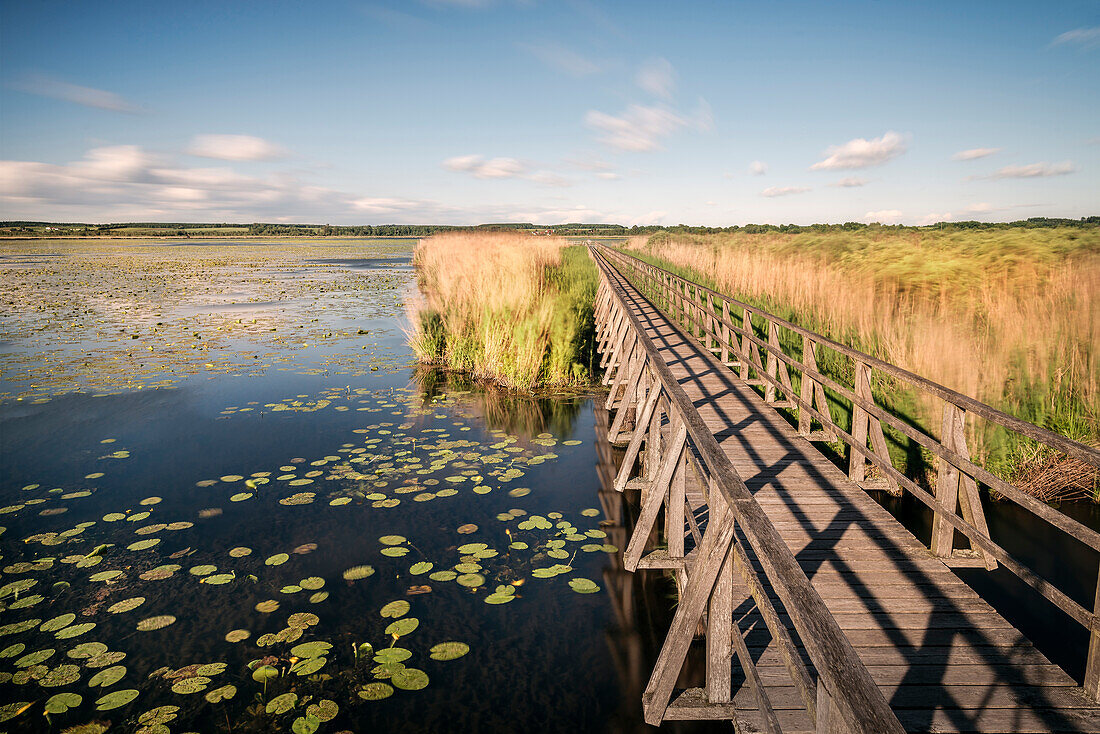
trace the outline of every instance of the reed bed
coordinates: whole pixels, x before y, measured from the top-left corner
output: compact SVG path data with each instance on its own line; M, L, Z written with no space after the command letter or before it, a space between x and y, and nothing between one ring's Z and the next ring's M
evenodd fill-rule
M1078 440L1097 444L1100 434L1100 228L1063 228L1015 230L932 230L871 228L857 232L747 233L671 236L667 233L632 240L630 248L705 284L1025 419ZM1073 487L1072 496L1096 492L1096 474L1086 466L1068 466L999 431L974 429L968 437L972 451L1003 475L1045 488L1037 494L1054 497L1053 483ZM914 394L901 399L922 424L938 427L938 406ZM1052 478L1058 473L1077 473L1073 481Z
M591 373L593 341L592 310L598 276L583 247L568 247L559 239L507 233L447 233L420 241L414 257L423 301L416 309L411 344L420 361L457 370L516 389L587 384Z

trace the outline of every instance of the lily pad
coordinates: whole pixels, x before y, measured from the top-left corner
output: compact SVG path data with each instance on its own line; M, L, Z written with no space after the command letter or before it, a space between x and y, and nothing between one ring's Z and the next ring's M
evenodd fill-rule
M281 565L289 560L289 554L285 553L280 553L271 556L265 560L265 565L272 566L276 566Z
M146 601L146 597L133 597L115 603L108 607L107 611L113 614L125 613L131 611L141 605Z
M235 629L227 633L224 639L230 643L236 643L244 640L251 636L251 634L248 630L240 629Z
M86 642L78 645L73 648L67 653L68 657L75 659L88 659L105 652L109 649L104 643L98 642Z
M470 649L468 644L454 641L449 641L436 644L430 650L430 658L439 661L447 661L456 659L467 654Z
M96 627L96 623L91 622L72 625L64 628L55 633L55 637L59 639L69 639L83 634Z
M374 574L375 570L371 565L361 565L359 566L355 566L344 571L342 575L345 580L351 581L364 579Z
M304 589L315 591L321 588L325 585L325 579L318 577L310 577L303 579L299 582L299 586Z
M96 708L101 711L112 710L126 705L133 701L139 695L139 691L135 689L125 689L112 692L100 698L96 702Z
M417 563L410 567L410 574L415 575L421 575L430 571L435 565L431 562L422 561Z
M402 662L410 658L413 654L408 649L397 647L391 647L377 650L373 658L374 662L384 664Z
M291 728L292 734L315 734L319 729L321 721L315 716L309 714L296 718L293 722Z
M203 676L195 676L176 681L170 689L175 693L183 695L188 695L206 690L211 680L209 677Z
M419 621L417 618L407 617L398 620L388 625L385 630L385 634L398 637L410 634L419 626Z
M278 695L266 704L265 711L270 714L279 715L287 712L291 710L296 706L298 699L297 694L291 692Z
M271 613L275 611L279 608L279 602L275 600L266 600L255 604L254 609L261 613Z
M237 689L233 684L228 684L209 691L205 695L206 700L211 703L217 703L226 700L232 699L237 694Z
M327 662L327 657L313 657L300 660L290 668L290 672L294 673L301 677L312 675L320 670Z
M76 613L66 613L53 618L43 623L39 628L42 632L56 632L69 625L76 619Z
M410 610L411 606L409 602L405 600L397 600L388 603L381 608L380 613L381 617L398 618L404 616Z
M83 699L79 694L68 692L63 692L54 695L46 701L44 708L47 713L56 715L64 713L71 708L75 708L81 704Z
M155 631L176 623L176 617L172 615L159 615L147 618L139 622L136 626L137 631Z
M479 587L485 585L485 577L480 574L474 573L469 573L458 576L456 580L458 584L468 587L473 588Z
M429 579L436 581L445 582L454 580L458 575L455 571L449 570L442 571L437 571L430 574Z
M579 577L570 580L569 585L575 592L585 594L594 593L600 591L600 587L594 582L588 579Z
M388 535L379 537L379 542L384 545L391 546L398 545L406 542L406 538L399 535Z
M328 699L322 699L316 703L309 705L306 710L307 715L315 717L320 722L326 722L331 720L336 717L339 711L339 707L335 701Z
M407 555L409 551L408 548L400 546L392 546L381 549L381 554L390 557L401 557Z
M388 684L381 682L373 682L363 686L357 693L360 699L371 701L384 699L390 697L394 692L394 688Z
M413 668L406 668L393 674L390 679L393 685L397 688L405 690L420 690L426 687L430 680L424 671Z
M253 680L259 683L278 678L280 674L278 669L269 665L263 665L258 667L253 671L252 676Z
M91 677L88 683L89 687L108 687L115 684L123 678L127 671L126 667L121 665L116 665L111 667L101 670Z
M313 641L300 644L292 648L291 653L294 656L300 658L313 658L322 656L328 653L333 647L330 643L322 641Z

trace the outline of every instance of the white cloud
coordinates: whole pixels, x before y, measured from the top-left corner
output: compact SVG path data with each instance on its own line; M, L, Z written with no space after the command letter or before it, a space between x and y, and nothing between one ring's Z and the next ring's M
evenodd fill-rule
M652 151L660 147L660 140L687 124L686 120L675 112L664 107L630 105L619 117L593 110L586 114L585 121L589 126L604 133L601 142L617 149L636 152Z
M639 87L649 93L666 100L671 100L675 87L675 72L670 62L663 58L657 58L648 61L642 65L636 76L635 81Z
M285 157L286 153L281 147L262 138L247 135L227 134L206 134L195 136L187 152L194 156L233 161L249 161L270 160Z
M857 169L880 165L904 153L907 147L905 138L894 131L888 131L883 136L869 140L862 138L857 138L838 146L832 146L825 150L826 158L812 165L810 170Z
M1062 33L1053 40L1052 45L1064 45L1068 44L1079 45L1085 48L1092 48L1100 45L1100 26L1088 28L1080 28Z
M1003 148L976 148L957 152L952 157L953 160L966 161L984 158L1000 152Z
M748 167L748 171L751 175L758 176L764 175L767 173L768 167L766 163L757 160L751 162Z
M984 213L989 213L996 210L991 204L984 202L978 202L964 207L963 211L969 213L977 214Z
M877 222L885 224L892 224L898 222L902 216L901 210L892 209L886 210L870 211L865 213L864 219L869 222Z
M845 177L835 182L832 186L836 187L845 188L860 187L866 184L868 180L858 177Z
M950 212L945 212L941 213L930 213L920 218L917 223L919 225L924 225L935 224L941 222L949 222L954 219L954 215Z
M1070 160L1054 164L1043 162L1017 166L1013 165L1003 167L990 177L995 179L1010 178L1029 178L1048 177L1069 174L1076 170L1074 165Z
M802 193L812 190L808 187L770 187L763 190L760 194L761 196L771 198Z
M668 216L668 211L654 210L627 220L626 226L641 226L658 225L663 224Z
M599 178L606 180L617 180L621 178L620 174L613 172L605 171L594 174Z
M537 44L520 44L520 47L525 49L547 66L575 77L581 77L595 74L601 70L601 66L590 59L570 49L555 43L548 42Z
M393 198L367 198L304 183L289 175L275 175L263 178L239 174L227 168L184 168L133 145L99 147L88 151L82 160L60 165L29 161L0 160L0 208L15 218L72 221L273 221L279 218L301 221L331 221L362 222L365 215L401 212L403 221L429 221L452 212L432 202Z
M518 177L526 172L526 168L518 159L507 157L499 157L486 160L482 155L466 155L449 158L443 162L443 167L453 171L469 173L477 178L488 179L496 179Z
M116 93L99 89L77 85L42 74L29 74L10 85L18 91L99 109L127 113L138 113L144 110Z

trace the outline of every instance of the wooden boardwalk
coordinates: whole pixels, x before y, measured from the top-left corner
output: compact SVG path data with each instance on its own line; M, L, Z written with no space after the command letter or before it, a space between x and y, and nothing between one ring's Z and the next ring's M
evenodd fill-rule
M992 567L994 553L935 555L867 494L862 486L813 447L810 426L793 427L775 408L783 397L783 380L757 357L750 370L732 370L751 359L751 350L729 335L734 321L703 304L699 313L717 318L697 339L675 324L624 276L622 261L601 248L594 251L603 279L597 310L598 331L611 391L607 404L616 410L610 436L629 448L615 488L641 490L642 514L624 555L626 568L664 568L676 575L681 592L677 614L643 698L646 720L730 719L739 731L1100 732L1100 704L955 575L944 561ZM702 631L708 678L704 688L676 690L676 676ZM774 377L781 394L756 392L766 372ZM661 519L666 547L649 548ZM980 509L967 512L967 524L984 529ZM717 348L711 339L722 334L727 342ZM821 420L823 433L839 428Z

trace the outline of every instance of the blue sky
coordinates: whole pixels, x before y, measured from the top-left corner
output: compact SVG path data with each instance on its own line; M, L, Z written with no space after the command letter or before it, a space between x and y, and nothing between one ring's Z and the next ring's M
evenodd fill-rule
M347 2L14 2L0 1L0 218L66 221L281 221L344 224L404 222L469 223L492 221L730 224L871 221L911 223L1100 214L1100 4L984 2L861 3L605 2L590 0Z

